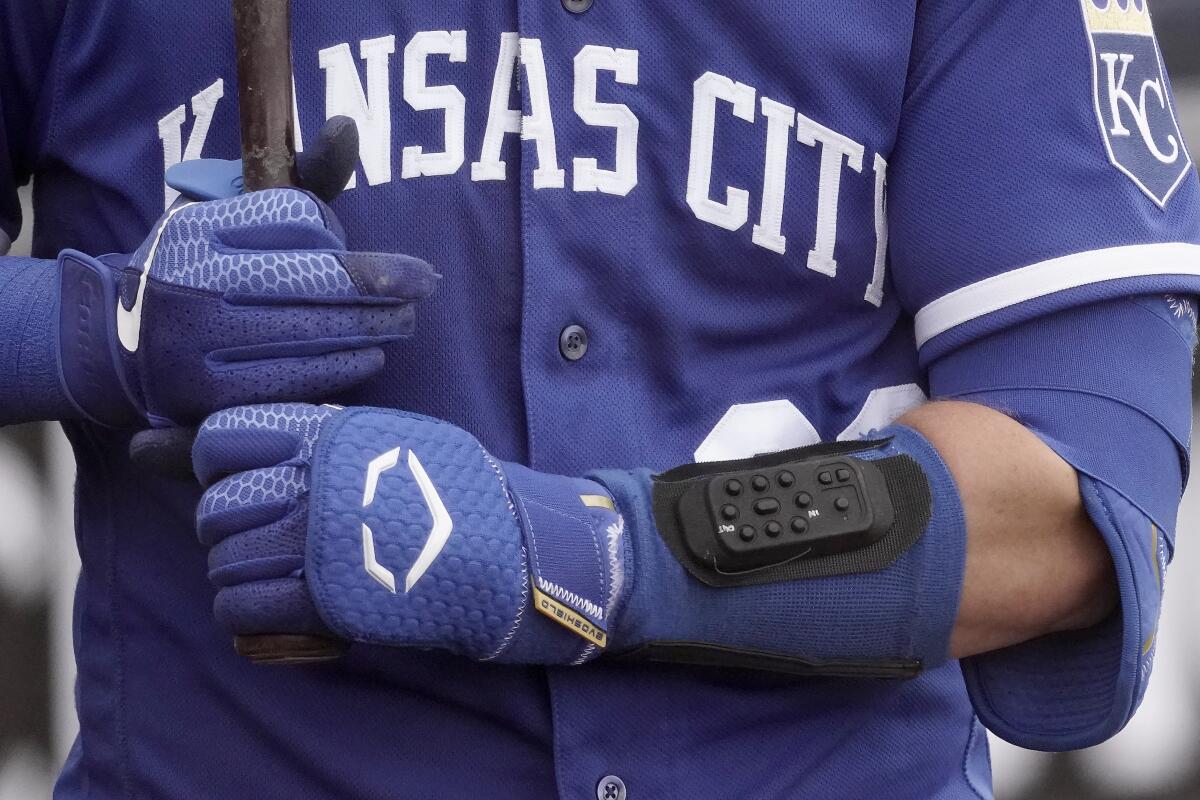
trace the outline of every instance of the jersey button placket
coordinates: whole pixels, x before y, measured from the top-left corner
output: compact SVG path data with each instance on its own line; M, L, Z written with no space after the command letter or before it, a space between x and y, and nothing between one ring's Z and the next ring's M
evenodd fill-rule
M574 14L581 14L589 10L593 4L593 0L561 0L563 8Z

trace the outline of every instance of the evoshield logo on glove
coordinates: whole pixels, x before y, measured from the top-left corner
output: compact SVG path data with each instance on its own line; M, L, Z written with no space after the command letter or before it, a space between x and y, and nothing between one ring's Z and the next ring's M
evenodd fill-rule
M532 589L536 609L542 614L599 647L604 648L607 643L607 632L576 612L568 606L555 600L539 588L538 583L546 590L558 594L567 591L547 581L537 580ZM592 612L602 617L603 611L592 604ZM572 595L572 599L577 602L586 603L583 599Z
M432 525L424 546L405 577L405 593L408 593L434 562L445 546L453 529L453 522L436 489L415 452L410 449L407 463L433 519ZM394 594L396 590L395 575L378 561L375 554L374 534L365 522L362 526L364 569L370 576ZM382 454L371 461L368 466L362 504L363 509L369 507L374 500L379 481L383 474L397 466L402 448L396 448Z

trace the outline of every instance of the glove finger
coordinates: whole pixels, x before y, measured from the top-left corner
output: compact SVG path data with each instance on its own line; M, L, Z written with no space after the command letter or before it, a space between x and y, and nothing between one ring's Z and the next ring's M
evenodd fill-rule
M270 401L287 402L329 398L356 386L379 373L387 362L381 349L374 347L364 349L293 358L275 358L246 362L210 363L209 382L214 396L221 397L223 404L252 404Z
M212 544L208 560L210 581L219 587L298 575L303 570L307 537L307 503L300 501L285 516L261 527L234 533ZM213 537L210 529L208 538Z
M348 252L342 255L344 266L363 296L397 298L407 300L419 300L429 296L433 291L439 276L428 263L418 258L403 254L356 252Z
M346 187L353 173L359 157L359 140L357 127L353 119L345 116L335 116L326 121L316 139L305 152L296 154L301 186L310 191L326 203L332 202ZM177 163L167 170L166 183L181 194L183 199L189 201L201 201L237 197L243 190L243 166L241 160L197 159Z
M304 243L301 248L320 248L344 249L345 240L341 226L330 208L311 192L299 188L283 187L245 193L232 197L191 204L171 216L161 237L163 242L199 243L207 239L219 249L230 240L236 240L239 249L268 251L279 248L271 237L286 229L289 235ZM190 267L179 263L180 268Z
M221 234L226 238L254 235L255 241L236 248L224 246L191 272L165 267L151 275L151 283L165 284L156 291L176 286L234 297L294 299L301 303L341 298L355 298L362 294L344 266L341 246L304 248L304 242L296 240L296 232L277 225L264 225L236 234Z
M300 449L300 437L294 432L282 430L242 430L219 428L209 429L201 428L191 451L193 470L203 486L210 486L225 476L253 469L272 466L292 459Z
M353 119L345 116L333 116L325 122L317 138L304 152L297 154L297 166L303 187L311 191L327 204L343 192L353 174L360 156L358 129Z
M214 614L219 623L238 635L275 634L303 634L330 635L328 628L321 619L311 598L307 584L303 576L262 581L221 588L214 601Z
M415 328L416 312L413 306L392 300L384 301L365 300L330 303L315 301L288 305L264 303L259 298L255 305L228 306L220 319L221 330L215 330L204 338L214 350L227 345L238 347L269 343L283 343L322 339L411 335Z
M266 343L225 348L211 353L208 357L209 368L217 372L236 365L280 359L293 359L364 350L381 347L401 340L406 337L398 335L378 336L352 336L340 338L317 338L305 340Z
M336 411L332 407L301 404L275 403L255 406L243 406L219 411L208 418L201 427L193 451L193 466L203 485L211 485L222 476L262 468L269 468L307 455L321 424Z
M225 293L232 302L251 302L262 297L295 299L300 302L320 302L327 299L353 297L370 297L418 300L429 296L434 289L439 276L427 262L407 254L347 251L340 247L304 247L291 230L280 225L251 231L222 233L224 248L211 264L213 276L204 283L206 289ZM252 232L258 241L256 247L241 247L239 240ZM270 242L271 249L261 247L262 242Z
M235 473L213 484L203 495L197 511L197 534L202 544L213 546L230 535L255 529L288 517L308 490L309 482L307 468L289 465L278 465Z
M144 430L135 433L131 440L129 448L130 459L139 470L164 477L180 480L192 481L196 480L191 458L192 446L198 432L195 428L171 427Z

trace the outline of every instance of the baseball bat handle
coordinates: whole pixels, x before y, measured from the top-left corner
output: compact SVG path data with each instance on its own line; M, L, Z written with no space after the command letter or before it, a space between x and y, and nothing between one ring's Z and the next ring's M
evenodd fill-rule
M234 642L236 652L256 664L273 665L291 665L324 662L340 658L348 648L348 644L341 639L311 635L265 635L236 636Z
M299 185L299 177L296 165L291 48L291 0L233 0L244 185L247 191Z
M244 188L248 191L300 185L296 162L291 45L291 0L233 0ZM305 635L258 635L235 637L235 651L253 662L263 664L300 664L326 661L339 658L347 650L347 643L335 638Z

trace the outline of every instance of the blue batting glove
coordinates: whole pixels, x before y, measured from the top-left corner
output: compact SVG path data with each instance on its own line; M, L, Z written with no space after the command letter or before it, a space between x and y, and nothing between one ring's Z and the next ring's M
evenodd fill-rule
M352 386L377 373L384 365L382 346L414 331L414 302L431 293L436 276L424 261L404 255L349 252L334 213L311 193L294 189L275 189L209 202L180 204L167 213L134 256L94 258L70 250L61 254L60 337L63 382L71 399L85 416L110 426L132 426L145 418L158 427L196 422L216 409L250 402L322 398Z
M448 423L408 413L380 409L278 404L224 410L209 418L200 429L193 454L196 473L206 487L197 516L198 537L210 549L209 576L218 589L214 610L219 621L239 635L334 635L350 641L397 646L439 648L480 660L521 663L577 663L597 656L606 644L610 622L622 595L626 545L622 521L607 490L593 481L541 474L517 465L496 462L470 434Z
M241 195L241 162L205 160L175 165L167 180L185 196L155 226L135 255L95 258L69 250L60 255L59 318L60 381L65 393L83 417L112 427L135 427L148 420L154 428L194 424L216 409L253 402L320 399L358 384L384 367L382 346L414 331L414 302L431 294L436 276L424 261L404 255L350 252L341 226L326 203L343 189L357 161L358 135L352 119L336 117L328 121L298 166L305 189L277 189ZM172 445L172 430L141 433L143 446Z

